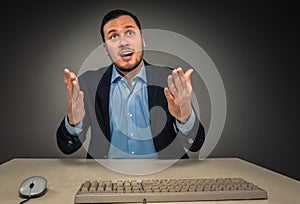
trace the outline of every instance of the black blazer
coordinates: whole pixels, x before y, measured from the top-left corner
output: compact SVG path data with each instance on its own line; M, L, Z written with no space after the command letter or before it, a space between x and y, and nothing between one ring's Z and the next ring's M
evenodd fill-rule
M90 127L90 141L88 149L87 158L107 158L110 144L109 102L110 84L112 73L112 65L105 68L101 68L95 71L88 71L79 77L80 88L84 93L84 101L86 114L83 120L83 130L79 136L72 136L67 130L63 119L57 130L57 144L61 151L66 154L70 154L78 150L86 139L87 132ZM184 147L191 151L197 151L202 147L205 137L205 132L203 127L197 117L193 128L189 135L184 135L176 128L175 121L176 119L169 113L167 101L164 94L164 87L167 87L167 77L171 74L172 69L164 67L154 66L145 62L150 116L150 121L154 144L160 159L173 159L188 158Z

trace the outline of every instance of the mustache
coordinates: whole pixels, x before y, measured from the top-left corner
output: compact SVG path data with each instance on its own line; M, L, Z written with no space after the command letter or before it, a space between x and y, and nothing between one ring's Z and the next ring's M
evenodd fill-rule
M128 54L131 54L135 52L135 49L133 49L129 47L121 47L121 48L118 53L119 57L120 56Z

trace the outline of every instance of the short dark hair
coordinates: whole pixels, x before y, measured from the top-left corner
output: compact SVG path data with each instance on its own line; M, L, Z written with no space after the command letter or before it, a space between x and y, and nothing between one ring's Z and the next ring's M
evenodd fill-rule
M101 24L100 31L103 42L105 42L103 27L105 26L105 24L111 20L112 20L124 15L127 15L133 18L139 29L141 30L141 25L138 19L135 15L128 11L120 9L115 9L117 10L113 10L106 14L103 19Z

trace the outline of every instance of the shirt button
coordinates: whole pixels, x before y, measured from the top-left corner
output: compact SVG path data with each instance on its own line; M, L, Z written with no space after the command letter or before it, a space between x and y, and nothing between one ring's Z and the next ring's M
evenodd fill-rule
M133 115L131 114L129 114L130 119Z
M195 141L191 138L189 139L188 140L189 144L191 144Z
M130 136L133 136L135 134L131 133Z
M136 152L132 151L131 154L134 154Z

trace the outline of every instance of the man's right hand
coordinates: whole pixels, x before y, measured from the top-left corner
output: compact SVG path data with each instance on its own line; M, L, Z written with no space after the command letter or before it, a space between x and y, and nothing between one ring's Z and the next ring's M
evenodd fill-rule
M83 97L84 99L84 94L80 89L80 87L78 81L78 77L72 72L68 69L66 68L64 71L65 75L65 79L64 80L66 87L67 91L68 111L68 121L70 125L76 125L80 123L83 119L85 115L84 102Z

